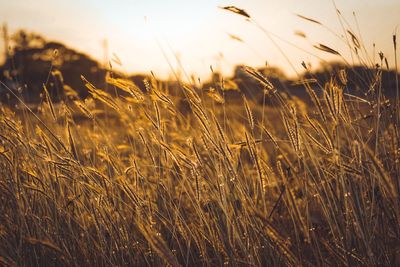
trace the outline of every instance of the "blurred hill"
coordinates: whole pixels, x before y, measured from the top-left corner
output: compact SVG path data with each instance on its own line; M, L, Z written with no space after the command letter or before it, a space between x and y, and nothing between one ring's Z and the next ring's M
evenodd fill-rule
M24 100L30 103L40 101L40 95L43 90L44 83L55 101L61 100L64 96L64 85L70 86L78 92L80 97L86 97L87 91L79 76L84 75L89 80L100 85L104 83L105 70L100 67L98 62L92 59L88 56L73 49L68 48L62 43L45 40L42 36L34 33L29 33L21 30L12 35L11 40L13 44L12 48L4 63L0 68L0 79L22 96ZM2 91L2 99L4 100L5 95Z
M75 97L85 98L88 94L87 89L81 79L81 75L96 86L112 93L117 93L106 84L106 75L110 75L110 71L101 66L99 62L86 55L66 46L61 43L47 40L39 34L30 33L23 30L19 30L11 36L10 40L12 44L10 50L6 51L6 60L0 67L0 80L13 90L28 103L38 103L42 98L43 86L45 85L54 101L57 102L66 99L65 91L72 88L79 94ZM287 78L283 70L275 67L264 67L256 69L269 79L273 86L290 96L298 97L306 101L309 100L304 84L304 79L319 95L325 83L329 82L333 75L335 82L340 83L347 93L359 96L364 96L375 92L378 88L371 88L371 84L381 85L383 93L390 98L395 97L395 71L378 66L372 68L365 66L355 66L349 67L339 63L332 63L321 66L318 70L305 72L297 81ZM212 73L210 80L203 83L202 87L206 90L213 89L223 93L228 100L241 99L242 94L260 104L263 100L263 89L261 85L244 71L244 66L237 66L234 70L232 77L224 78L218 73ZM127 76L113 71L112 76L122 76L133 81L142 91L146 92L144 80L150 78L146 75L138 74ZM159 81L163 82L171 95L181 95L182 91L178 88L180 83L174 81ZM14 103L15 99L1 86L0 91L0 100L4 103ZM228 85L236 90L225 90Z

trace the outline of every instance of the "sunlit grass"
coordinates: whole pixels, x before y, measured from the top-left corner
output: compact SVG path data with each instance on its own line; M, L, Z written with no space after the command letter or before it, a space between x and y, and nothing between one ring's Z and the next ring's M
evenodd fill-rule
M216 81L212 87L201 89L180 81L175 94L154 78L147 79L145 92L130 80L108 76L106 82L116 90L114 94L97 87L81 76L90 95L83 101L72 88L64 87L67 99L54 104L45 86L37 112L32 111L17 94L11 96L20 99L19 107L1 106L0 129L0 209L0 263L4 265L106 266L117 265L187 266L202 265L310 266L319 265L359 266L394 265L399 263L400 210L399 205L399 115L398 102L386 99L380 88L383 64L372 66L373 78L362 72L364 97L347 94L347 68L331 73L331 80L324 85L313 79L300 79L308 93L307 99L300 100L287 94L262 73L250 67L243 68L244 74L262 86L264 101L248 99L233 82ZM243 10L229 6L225 9L246 17L251 17ZM337 50L321 44L318 48L334 55ZM233 90L239 97L228 98ZM3 82L2 87L14 94Z

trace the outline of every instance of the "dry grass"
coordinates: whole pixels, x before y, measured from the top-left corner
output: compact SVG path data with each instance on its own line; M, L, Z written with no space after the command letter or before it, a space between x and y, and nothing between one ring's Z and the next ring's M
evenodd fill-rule
M30 266L34 265L79 266L142 265L159 266L229 265L238 266L326 266L394 266L400 264L400 222L399 195L400 183L398 107L385 100L379 91L359 99L346 95L345 71L320 88L325 95L318 97L308 83L304 82L313 104L309 106L285 96L260 73L248 67L247 73L265 86L273 106L258 105L243 97L243 105L231 104L216 90L203 94L188 84L181 88L190 109L183 115L176 99L155 81L147 81L147 93L143 93L130 81L109 78L108 82L130 95L125 97L114 97L83 79L91 95L86 101L78 100L54 105L45 87L44 100L36 116L25 106L13 110L2 105L0 112L0 264L7 266ZM245 11L228 7L230 11L246 16ZM66 94L76 95L72 88L66 88ZM334 51L321 44L320 49Z

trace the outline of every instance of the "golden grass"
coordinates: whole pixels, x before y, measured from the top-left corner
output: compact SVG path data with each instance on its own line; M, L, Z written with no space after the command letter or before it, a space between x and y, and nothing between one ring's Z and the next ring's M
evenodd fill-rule
M82 77L91 96L83 101L73 89L65 86L66 94L74 100L54 104L45 86L44 100L37 115L24 104L18 109L0 106L0 264L7 266L43 265L68 266L165 266L225 265L240 266L378 266L400 265L400 195L400 159L398 106L389 104L379 90L363 98L345 94L347 79L345 69L320 88L324 93L320 98L310 84L312 79L302 81L313 104L307 106L298 99L286 96L264 76L253 68L247 67L245 72L265 87L265 97L271 98L272 106L259 105L243 97L243 104L231 103L216 88L208 89L205 94L187 84L180 84L187 108L180 108L181 99L171 95L154 80L145 80L147 92L143 93L133 82L124 79L108 77L107 81L129 96L114 96L98 88ZM244 10L229 6L223 8L250 19ZM375 88L379 78L370 80L366 76L365 81ZM320 44L319 49L336 54L333 49ZM237 85L225 83L227 89L238 90ZM319 24L316 20L299 15L303 19ZM351 34L354 44L360 46L356 36Z
M342 92L344 86L334 80L326 85L324 97L320 99L306 86L316 106L297 111L297 103L280 96L279 90L269 97L276 98L277 107L262 107L270 119L263 127L258 120L261 107L252 104L244 98L243 106L219 101L228 115L214 105L215 97L207 93L203 99L187 84L184 89L193 108L186 117L175 110L176 103L163 90L152 85L150 93L134 104L122 97L115 98L85 81L98 102L90 106L79 100L53 105L47 93L38 116L18 114L3 106L1 110L0 133L2 142L0 154L1 174L0 187L2 199L0 252L4 263L22 265L54 264L59 265L223 265L316 265L388 265L398 262L399 215L398 152L398 125L389 117L390 113L381 111L380 125L376 126L360 119L359 113L367 112L363 102L348 101ZM129 91L129 81L111 80L125 91ZM380 131L376 145L372 141L376 129ZM265 132L263 140L255 138L261 131ZM107 116L102 118L96 110L102 110Z

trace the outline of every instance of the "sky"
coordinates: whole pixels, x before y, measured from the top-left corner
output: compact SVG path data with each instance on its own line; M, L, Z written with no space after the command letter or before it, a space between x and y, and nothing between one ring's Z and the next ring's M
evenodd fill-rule
M362 40L367 52L363 58L378 61L378 52L383 51L392 67L394 63L392 35L400 24L400 0L232 0L228 1L214 0L73 0L66 1L46 0L0 0L0 23L5 22L11 32L21 28L42 34L49 40L61 41L70 47L88 54L102 62L110 60L114 67L128 73L148 73L152 72L161 77L168 77L181 66L180 73L205 78L211 74L210 66L226 75L230 75L235 65L244 64L256 67L267 65L280 67L291 77L302 71L301 61L309 63L315 68L324 60L344 60L357 63L357 58L352 57L346 42L343 29L350 29ZM243 17L217 7L232 5L244 9L251 17L253 21L248 21ZM343 58L317 50L312 46L319 43L326 45L340 52ZM312 18L322 23L322 26L300 18L296 14ZM296 30L306 34L307 38L303 38L295 34ZM239 37L243 42L232 39L229 34ZM340 11L342 18L338 18L335 5ZM107 49L104 48L104 40L107 40ZM121 61L122 65L117 64L115 58ZM4 46L1 41L0 47L3 51Z

